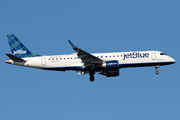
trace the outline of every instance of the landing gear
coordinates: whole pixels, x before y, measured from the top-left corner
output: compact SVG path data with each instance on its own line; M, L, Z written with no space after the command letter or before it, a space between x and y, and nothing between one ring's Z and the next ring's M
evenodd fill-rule
M155 68L156 72L155 72L158 76L159 72L156 70L160 67L156 65Z
M92 83L95 79L94 76L90 76L90 80Z
M90 81L93 82L95 80L94 76L95 72L91 70L89 73L90 77Z

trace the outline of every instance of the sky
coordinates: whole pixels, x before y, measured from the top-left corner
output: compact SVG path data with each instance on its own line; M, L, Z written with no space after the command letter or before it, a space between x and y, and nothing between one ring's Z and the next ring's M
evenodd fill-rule
M178 0L82 0L45 0L0 0L0 38L1 42L0 53L0 111L0 120L55 120L97 120L101 119L106 120L117 120L121 119L126 120L180 120L180 97L179 62L180 58L178 54L180 50L179 43L180 45L180 1ZM164 52L176 60L175 64L166 66L162 66L158 69L160 74L156 76L154 67L131 68L126 68L120 69L120 76L109 78L96 73L94 82L89 82L89 75L78 75L78 72L72 71L63 72L42 70L6 64L4 61L9 59L4 53L11 53L7 40L6 34L15 34L30 51L42 55L55 55L70 54L75 52L68 43L69 39L77 46L90 53L117 52L137 51L156 50Z

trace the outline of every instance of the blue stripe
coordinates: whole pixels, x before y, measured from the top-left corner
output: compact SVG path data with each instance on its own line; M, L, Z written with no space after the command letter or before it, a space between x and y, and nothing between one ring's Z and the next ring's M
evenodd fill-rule
M176 62L157 62L155 63L142 63L134 64L136 63L132 64L119 64L119 69L129 67L143 67L154 66L159 65L160 66L167 65L175 63ZM63 71L69 70L84 71L90 71L90 68L85 68L87 69L82 68L82 66L76 66L74 67L59 67L47 68L43 68L44 70L48 70ZM95 71L98 72L106 70L106 68L98 67L97 68L96 66Z

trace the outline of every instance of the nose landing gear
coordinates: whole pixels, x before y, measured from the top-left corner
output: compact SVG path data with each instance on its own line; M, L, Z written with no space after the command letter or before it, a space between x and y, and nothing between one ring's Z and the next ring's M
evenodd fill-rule
M159 72L159 71L156 70L160 67L157 65L155 67L156 72L155 72L158 76Z
M158 76L159 72L158 71L155 72Z

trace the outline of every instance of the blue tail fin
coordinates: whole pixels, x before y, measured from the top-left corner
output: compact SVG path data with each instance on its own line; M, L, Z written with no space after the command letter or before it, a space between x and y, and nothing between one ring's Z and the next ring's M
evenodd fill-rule
M7 36L9 44L12 54L20 58L31 57L33 57L40 56L40 55L33 53L30 52L19 40L15 35L11 34L12 35L7 34Z

